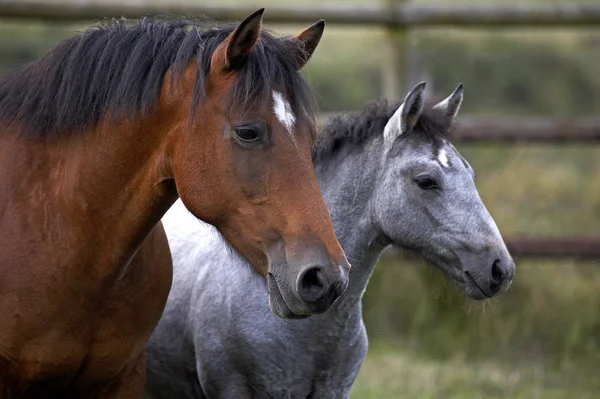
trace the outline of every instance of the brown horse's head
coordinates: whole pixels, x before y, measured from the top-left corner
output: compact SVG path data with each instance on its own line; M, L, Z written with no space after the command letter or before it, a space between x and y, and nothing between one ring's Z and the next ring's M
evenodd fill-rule
M258 273L267 279L271 309L279 316L291 318L324 312L346 288L349 265L334 233L327 209L322 199L311 161L311 149L316 132L311 113L313 101L308 87L299 73L319 43L325 24L321 20L294 37L276 38L261 29L262 9L248 17L236 27L214 29L198 33L205 36L194 62L187 62L178 74L174 65L166 75L162 98L172 124L169 155L175 182L179 194L186 207L198 218L213 224L243 257L249 261ZM182 95L173 96L169 83L174 77L179 80L175 90ZM194 109L194 118L190 121L188 111Z

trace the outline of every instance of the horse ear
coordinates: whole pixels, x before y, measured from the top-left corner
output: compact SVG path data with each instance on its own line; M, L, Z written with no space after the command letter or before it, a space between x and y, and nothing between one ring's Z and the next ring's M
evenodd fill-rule
M463 85L464 84L460 83L451 95L433 107L433 109L438 109L444 112L444 114L449 128L459 111L463 100Z
M299 70L303 68L306 64L314 52L322 37L325 26L325 22L322 18L314 24L307 28L297 35L292 37L291 40L297 41L302 49L302 54L299 60L298 60L296 68Z
M387 143L393 143L400 134L409 133L415 126L422 112L424 104L424 91L426 86L426 82L420 82L408 93L403 102L387 123L384 129L384 138Z
M264 11L263 7L245 18L227 38L218 46L213 55L211 63L214 67L222 68L224 70L236 70L242 66L258 40L262 26L262 18Z

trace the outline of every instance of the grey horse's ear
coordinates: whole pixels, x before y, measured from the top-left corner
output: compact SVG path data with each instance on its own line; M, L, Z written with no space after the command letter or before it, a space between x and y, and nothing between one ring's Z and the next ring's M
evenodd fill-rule
M422 112L424 104L424 91L427 83L423 81L418 84L408 93L403 102L386 124L384 131L384 140L388 143L393 143L399 135L410 132L416 124Z
M451 95L433 107L433 109L437 109L443 111L445 115L448 127L450 127L459 111L463 100L463 85L464 84L460 83Z

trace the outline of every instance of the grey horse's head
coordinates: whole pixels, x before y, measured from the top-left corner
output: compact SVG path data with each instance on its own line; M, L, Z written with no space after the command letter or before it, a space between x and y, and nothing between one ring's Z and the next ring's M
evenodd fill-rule
M384 147L380 180L374 199L374 213L384 234L394 243L416 251L426 259L446 271L464 290L468 296L474 299L482 299L501 294L508 289L515 275L515 265L495 223L482 201L476 188L474 170L448 140L446 136L462 103L463 89L461 85L445 100L430 108L424 106L424 81L412 89L387 123L384 130Z

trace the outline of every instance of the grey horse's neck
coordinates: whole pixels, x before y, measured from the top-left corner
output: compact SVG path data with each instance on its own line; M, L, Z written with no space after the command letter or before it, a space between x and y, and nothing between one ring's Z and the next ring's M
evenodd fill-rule
M381 159L384 149L382 137L374 137L359 151L350 150L314 164L323 196L329 210L338 239L351 263L350 282L346 291L326 314L331 317L340 316L342 320L354 309L360 313L362 297L374 268L380 256L389 243L382 233L373 217L371 201L381 173Z

